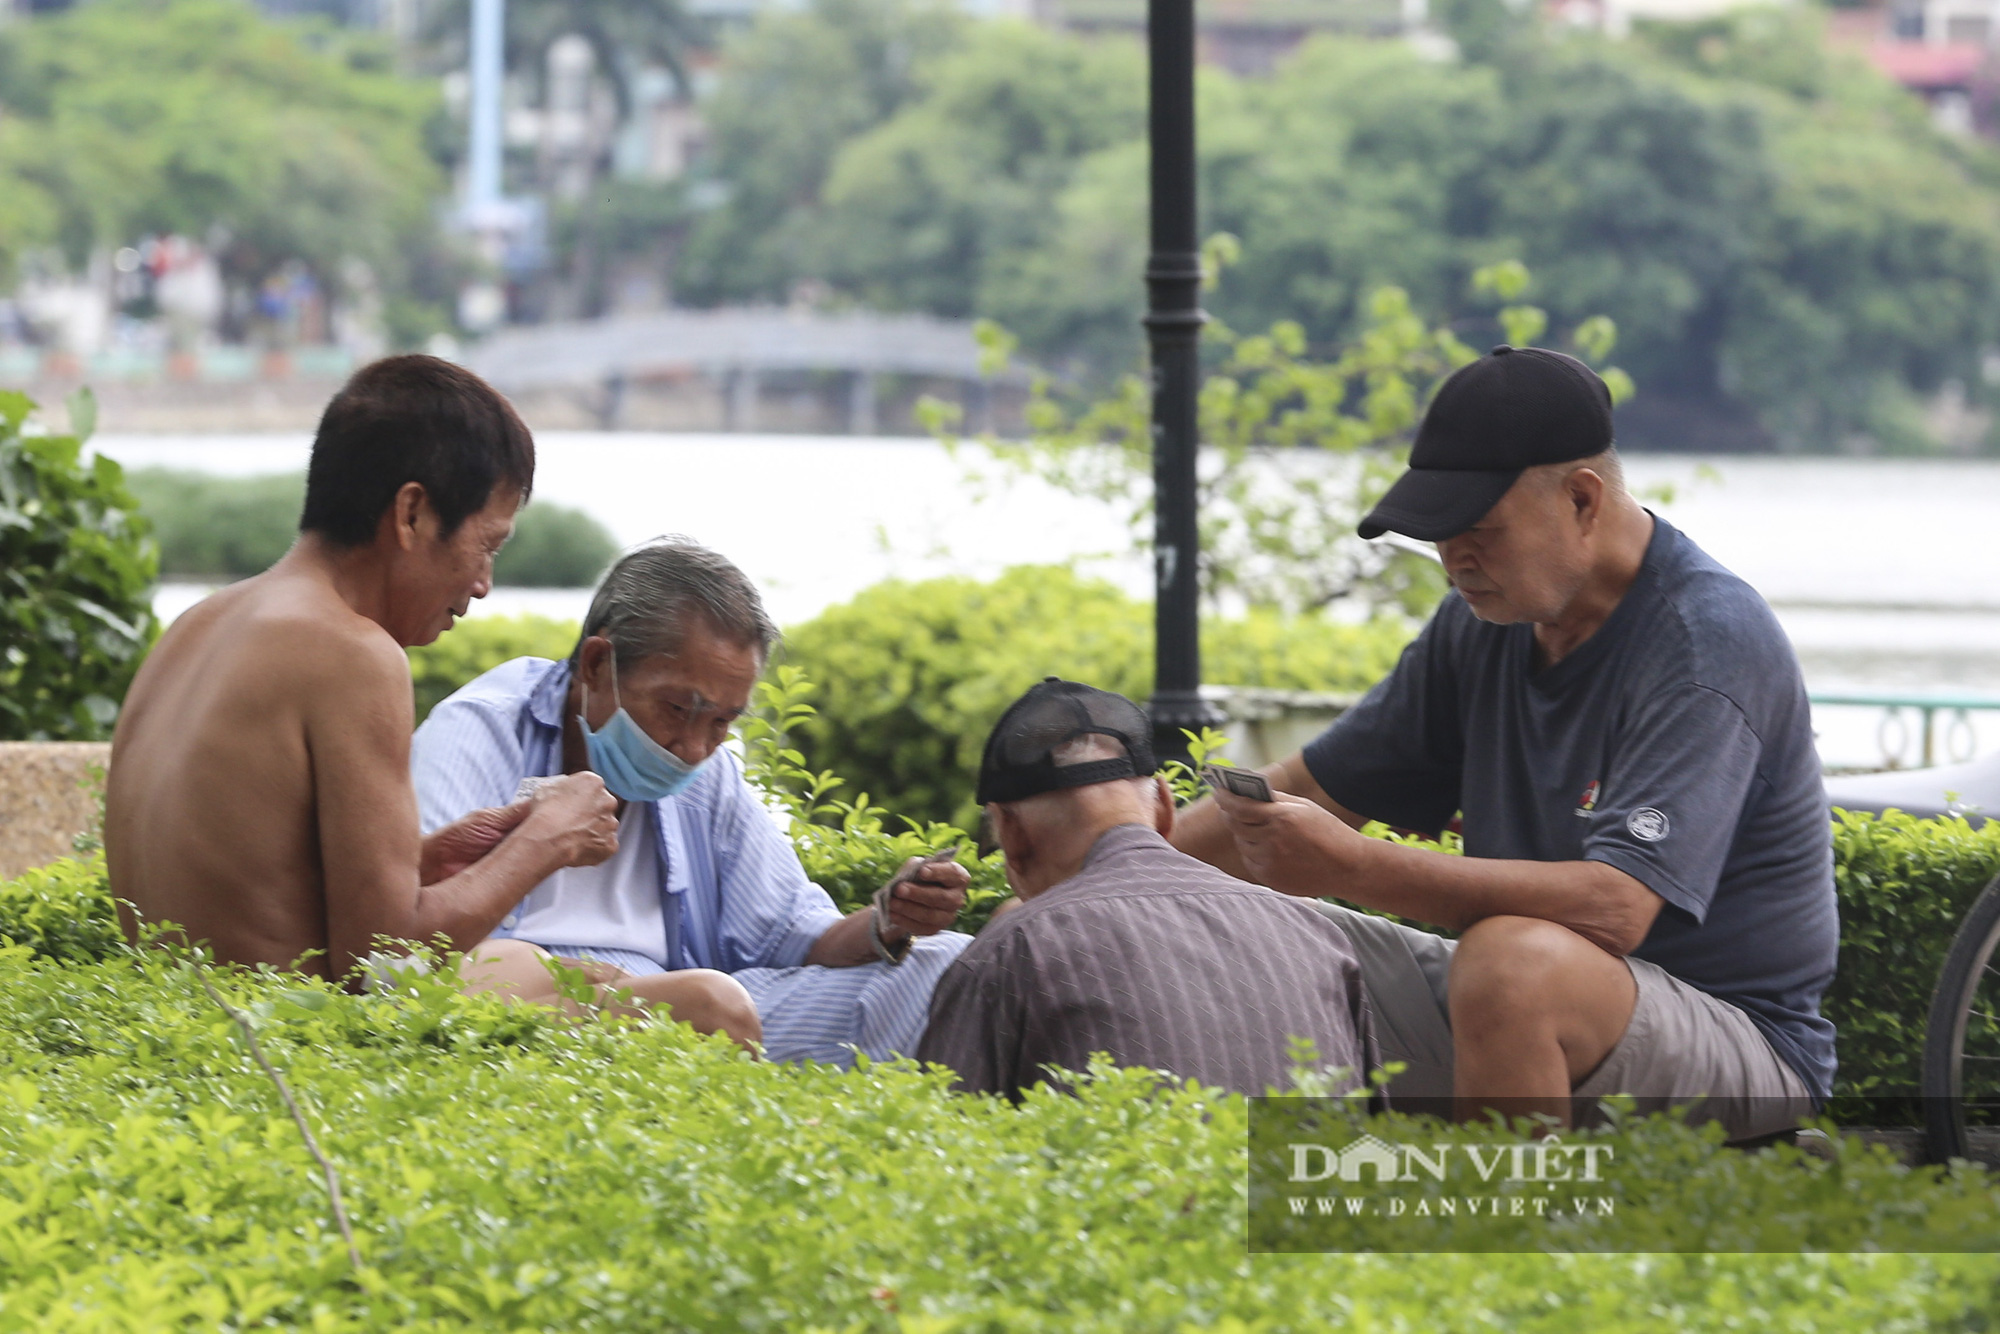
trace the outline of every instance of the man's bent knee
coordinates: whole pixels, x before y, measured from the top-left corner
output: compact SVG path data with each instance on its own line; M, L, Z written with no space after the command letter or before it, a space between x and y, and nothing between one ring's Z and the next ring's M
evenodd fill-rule
M550 956L538 946L526 941L508 938L490 938L466 951L459 975L468 994L500 992L516 998L540 1000L556 993L546 962Z
M721 1033L754 1052L762 1039L761 1022L754 1003L746 989L732 977L716 970L690 969L628 980L625 984L636 998L666 1009L674 1020L687 1023L703 1034Z
M1455 1023L1460 1005L1486 1013L1538 1008L1555 999L1561 980L1593 964L1592 954L1609 963L1618 963L1588 940L1560 924L1541 919L1516 916L1495 916L1481 920L1462 933L1451 961L1448 986Z
M1569 928L1542 919L1502 916L1481 920L1461 936L1449 977L1449 1004L1455 1040L1463 1061L1467 1045L1499 1051L1525 1050L1539 1041L1559 1045L1572 1084L1593 1070L1625 1034L1637 1001L1637 985L1627 964Z

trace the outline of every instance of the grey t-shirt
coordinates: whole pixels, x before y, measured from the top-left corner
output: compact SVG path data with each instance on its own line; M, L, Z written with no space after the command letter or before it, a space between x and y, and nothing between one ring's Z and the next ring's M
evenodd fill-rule
M1532 626L1481 623L1458 595L1449 595L1389 677L1304 751L1307 766L1332 798L1354 812L1400 827L1435 832L1461 812L1468 856L1539 861L1600 860L1638 879L1666 902L1636 956L1745 1011L1819 1099L1828 1095L1835 1066L1834 1030L1818 1009L1834 971L1838 938L1829 816L1802 678L1788 639L1759 595L1658 518L1638 577L1604 625L1560 663L1536 671Z

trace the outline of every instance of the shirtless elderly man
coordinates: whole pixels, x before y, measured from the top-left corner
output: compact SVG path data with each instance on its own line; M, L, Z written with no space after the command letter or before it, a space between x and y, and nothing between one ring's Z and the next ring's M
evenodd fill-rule
M616 804L595 773L572 774L509 806L475 811L423 837L408 766L414 710L405 647L432 642L491 587L492 564L533 484L532 436L506 401L474 374L432 357L399 356L363 368L327 407L313 446L299 540L271 570L218 592L174 622L135 678L116 730L107 792L106 843L113 892L149 921L173 921L227 962L272 964L352 982L379 939L444 942L471 955L464 972L471 987L549 1003L560 999L542 951L524 942L487 939L530 889L560 868L598 864L616 852ZM698 969L641 979L593 964L593 979L662 1006L698 1029L752 1044L761 1036L754 1007L741 986L724 974Z

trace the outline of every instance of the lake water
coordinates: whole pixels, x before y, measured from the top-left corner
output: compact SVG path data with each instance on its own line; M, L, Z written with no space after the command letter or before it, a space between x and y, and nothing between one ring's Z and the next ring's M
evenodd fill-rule
M668 532L687 533L732 556L762 587L781 624L803 619L886 577L924 578L953 572L988 578L1010 564L1084 558L1088 567L1142 596L1151 590L1148 566L1128 553L1128 535L1115 512L1030 482L987 488L967 484L968 463L923 440L748 435L549 432L538 435L537 497L587 510L627 544ZM1639 456L1626 460L1635 486L1675 488L1661 512L1769 598L1791 637L1814 691L2000 696L2000 462ZM130 466L167 465L237 475L304 469L309 441L304 435L101 436L96 447ZM1879 710L1823 708L1816 719L1829 765L1866 765L1877 759ZM588 590L501 590L475 610L581 616ZM1973 739L1954 734L1959 750L2000 751L2000 712L1972 715ZM206 592L203 588L169 584L155 603L170 618Z

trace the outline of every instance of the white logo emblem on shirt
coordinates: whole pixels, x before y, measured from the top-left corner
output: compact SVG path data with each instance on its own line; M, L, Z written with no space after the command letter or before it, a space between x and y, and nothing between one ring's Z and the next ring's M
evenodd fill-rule
M1668 817L1658 809L1647 807L1633 810L1627 818L1628 829L1634 837L1647 842L1655 842L1664 838L1669 831Z

